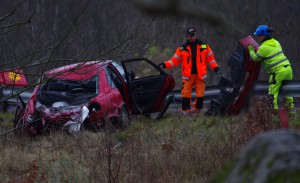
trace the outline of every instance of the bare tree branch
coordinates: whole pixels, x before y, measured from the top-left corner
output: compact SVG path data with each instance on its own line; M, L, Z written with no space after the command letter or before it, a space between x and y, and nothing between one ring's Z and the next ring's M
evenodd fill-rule
M65 34L61 40L57 43L56 44L54 48L51 52L47 63L44 66L41 71L42 71L40 77L42 77L42 75L45 71L49 62L51 59L54 53L59 47L68 37L70 34L74 29L74 28L83 14L84 14L87 8L91 1L92 0L89 0L85 5L84 7L76 18L74 22Z
M22 21L23 22L16 23L9 25L1 27L0 28L1 29L7 29L11 28L12 29L25 24L31 23L31 19L33 15L30 17L30 19ZM5 33L7 33L6 31Z
M0 18L0 22L6 20L8 19L6 18L8 18L14 14L15 14L15 13L20 6L23 2L21 2L17 4L14 8L14 9L9 12L5 14L1 17Z
M126 34L126 38L122 40L119 41L119 43L113 46L108 48L108 49L101 53L96 57L93 59L98 59L105 55L106 55L120 48L126 44L134 39L135 40L137 40L142 37L148 33L148 29L159 17L160 16L156 16L148 25L144 27L140 30L138 32L134 32L130 34Z
M225 33L230 33L230 35L233 31L236 33L244 33L244 31L235 26L233 26L226 21L218 12L213 12L203 8L195 7L191 7L179 6L180 2L179 0L162 0L158 1L148 0L128 0L130 1L139 9L147 13L152 14L166 14L176 16L180 15L205 21L211 25L220 27Z

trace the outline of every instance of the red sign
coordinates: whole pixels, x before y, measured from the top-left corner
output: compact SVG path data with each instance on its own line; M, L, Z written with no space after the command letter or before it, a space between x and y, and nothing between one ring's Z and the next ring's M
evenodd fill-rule
M0 83L1 85L10 86L26 86L27 84L27 82L24 74L22 69L16 69L12 70L0 70Z

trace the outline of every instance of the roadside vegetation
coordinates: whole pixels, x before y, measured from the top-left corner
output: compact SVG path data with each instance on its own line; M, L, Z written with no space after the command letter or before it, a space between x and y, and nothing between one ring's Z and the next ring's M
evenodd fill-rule
M203 115L195 117L185 117L169 112L163 119L159 121L144 117L136 117L126 130L95 133L88 131L83 131L70 135L63 132L56 132L36 137L32 139L26 136L20 137L11 137L11 133L1 134L0 149L0 179L4 182L208 182L234 157L239 150L253 135L268 130L279 128L279 118L268 110L260 110L258 114L242 114L237 116L219 117L208 117ZM0 114L2 128L11 128L13 118L12 114ZM295 121L299 121L299 116L295 116L291 121L291 129L300 127Z

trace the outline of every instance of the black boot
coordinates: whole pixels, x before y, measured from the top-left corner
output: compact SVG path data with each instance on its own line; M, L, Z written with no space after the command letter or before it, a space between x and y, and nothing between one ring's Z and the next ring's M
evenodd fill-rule
M197 97L195 106L194 107L195 109L200 110L203 108L203 97Z
M190 109L190 98L182 97L182 111L189 111Z

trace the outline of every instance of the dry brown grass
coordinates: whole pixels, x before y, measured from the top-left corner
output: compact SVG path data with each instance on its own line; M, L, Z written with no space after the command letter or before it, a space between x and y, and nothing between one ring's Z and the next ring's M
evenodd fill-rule
M85 131L71 135L58 132L32 139L26 138L12 139L18 143L5 140L1 140L0 161L0 178L6 182L191 182L206 182L212 175L216 169L220 169L224 163L230 159L234 150L227 144L230 144L228 134L224 126L235 126L228 121L221 122L219 117L214 117L182 118L168 117L163 121L155 121L148 119L142 119L142 121L136 121L125 131L121 131L114 133L96 133Z
M196 117L166 116L162 121L156 121L149 119L141 118L133 122L127 130L110 133L96 133L84 131L70 135L60 132L56 132L31 139L27 137L1 139L0 144L0 180L4 182L165 182L208 182L238 151L242 144L246 143L255 133L270 129L268 125L262 122L272 119L265 115L260 116L257 114L253 116L248 116L243 115L230 117L210 117L202 116Z

